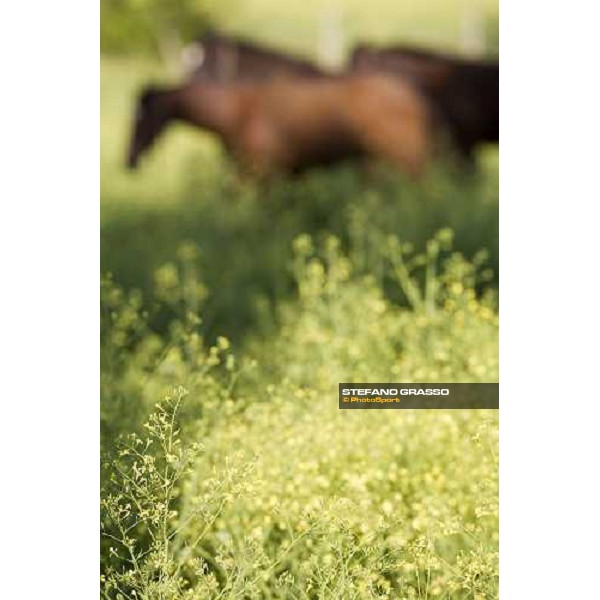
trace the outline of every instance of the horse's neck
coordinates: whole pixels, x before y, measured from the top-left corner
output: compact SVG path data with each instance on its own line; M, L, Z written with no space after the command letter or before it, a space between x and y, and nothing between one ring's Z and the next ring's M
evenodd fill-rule
M201 83L192 85L181 91L179 102L178 113L179 118L190 123L218 134L225 136L230 132L234 124L237 112L237 93L226 85Z

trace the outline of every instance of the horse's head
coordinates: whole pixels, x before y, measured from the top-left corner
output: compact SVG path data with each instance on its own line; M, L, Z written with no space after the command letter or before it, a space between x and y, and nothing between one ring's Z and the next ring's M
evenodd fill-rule
M127 159L127 166L131 169L136 169L139 159L153 144L166 125L170 118L168 108L164 100L165 92L155 87L148 87L140 93L135 112L133 128Z

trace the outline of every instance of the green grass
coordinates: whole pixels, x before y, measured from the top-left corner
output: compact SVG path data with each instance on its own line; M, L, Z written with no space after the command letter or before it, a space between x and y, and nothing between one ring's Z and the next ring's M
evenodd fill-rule
M103 499L103 588L108 598L118 598L118 591L146 599L214 598L496 598L498 586L497 411L338 411L336 383L348 379L384 381L497 381L497 319L492 298L478 300L474 290L476 269L452 253L440 264L438 259L451 248L447 230L432 241L423 268L440 267L433 294L401 272L393 283L411 294L411 308L402 308L386 299L374 276L359 276L336 238L328 237L319 248L308 236L299 236L294 245L293 270L298 296L277 306L277 327L268 335L255 336L241 356L222 337L210 348L202 339L199 324L204 296L193 246L181 248L178 269L161 270L156 298L177 311L168 335L157 336L149 326L137 296L125 294L108 281L103 285L103 440L111 448L119 432L144 431L123 440L115 453L107 453ZM387 242L388 256L410 261L411 253L399 251L397 238Z

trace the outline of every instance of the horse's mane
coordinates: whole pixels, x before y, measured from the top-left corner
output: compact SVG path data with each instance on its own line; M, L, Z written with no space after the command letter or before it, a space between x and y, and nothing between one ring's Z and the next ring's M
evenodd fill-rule
M360 45L355 48L355 51L366 51L388 55L392 54L396 54L411 58L434 61L440 60L455 65L492 66L498 66L496 61L479 58L474 58L443 51L436 51L420 47L409 46L402 44L395 45L382 47L367 45Z
M232 45L239 51L243 53L251 53L257 56L266 57L295 63L313 69L317 68L307 59L290 54L286 51L280 50L263 45L246 38L224 34L213 30L196 39L196 42L200 44L221 43Z

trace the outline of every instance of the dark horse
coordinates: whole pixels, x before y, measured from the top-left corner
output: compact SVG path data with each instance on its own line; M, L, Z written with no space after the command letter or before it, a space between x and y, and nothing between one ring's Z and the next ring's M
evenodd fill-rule
M128 159L129 168L135 168L141 155L148 150L165 127L173 121L180 121L215 133L228 151L248 172L260 176L269 175L276 172L295 173L312 166L325 165L353 157L374 157L388 161L414 176L421 174L427 165L431 148L431 126L428 102L412 84L397 77L375 74L351 74L346 76L314 78L278 78L265 82L222 83L211 81L192 81L178 87L146 89L139 97Z
M215 32L211 32L198 39L184 50L184 58L190 70L189 79L220 82L245 81L263 81L276 77L287 76L320 77L326 74L311 62L250 42L241 40Z
M448 130L453 145L464 158L471 161L476 146L483 142L497 143L499 135L499 67L497 62L465 59L450 55L405 47L374 48L367 46L358 46L352 54L350 68L357 72L384 72L411 79L431 102L439 118Z

